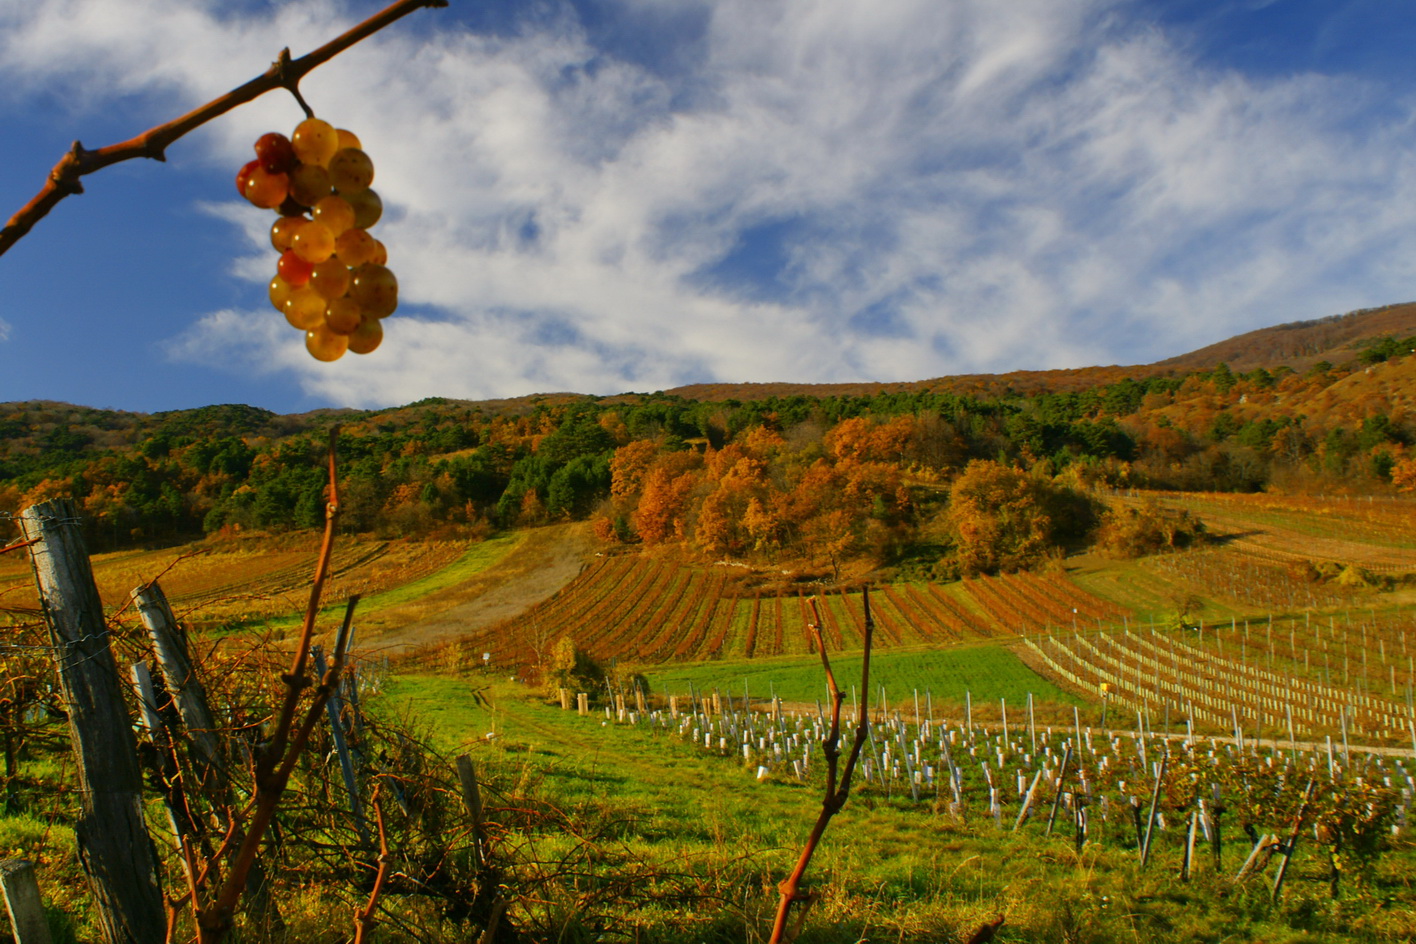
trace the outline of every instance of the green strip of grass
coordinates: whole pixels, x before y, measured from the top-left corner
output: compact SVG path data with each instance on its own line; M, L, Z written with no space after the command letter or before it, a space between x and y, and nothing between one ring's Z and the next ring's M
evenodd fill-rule
M463 554L447 566L422 578L383 592L362 598L359 605L360 613L364 615L385 608L404 604L455 586L490 568L503 560L526 539L525 532L513 532L471 544ZM275 630L290 629L300 625L304 619L302 614L250 624L263 626ZM345 603L322 608L320 620L336 620L343 614Z
M1030 692L1036 701L1069 704L1085 704L1025 665L1015 654L998 644L963 648L879 651L871 657L872 698L877 695L881 685L895 704L911 697L913 692L931 693L936 702L963 703L966 693L976 702L1006 700L1011 704L1024 704ZM653 691L665 694L686 694L691 686L701 691L714 689L741 695L745 685L750 696L767 698L773 693L787 701L808 702L826 698L827 693L819 657L794 657L738 663L712 663L659 667L645 672ZM858 684L862 662L859 652L832 655L832 668L841 687Z

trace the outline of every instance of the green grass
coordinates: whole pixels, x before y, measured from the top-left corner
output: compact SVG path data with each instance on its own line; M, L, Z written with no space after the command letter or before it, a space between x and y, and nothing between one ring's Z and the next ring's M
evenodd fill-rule
M361 598L359 605L360 614L366 616L381 609L405 604L456 586L499 563L526 539L525 532L512 532L481 541L472 543L463 554L446 567L419 579L380 593ZM259 625L275 630L283 630L301 626L304 616L300 614L273 620L263 620L231 627L237 629L251 625ZM344 612L345 603L323 607L320 616L321 622L338 621Z
M1328 900L1319 856L1299 852L1281 905L1270 905L1266 878L1244 886L1232 883L1233 867L1217 874L1203 858L1190 885L1175 880L1177 844L1171 835L1147 872L1139 869L1134 850L1115 839L1131 830L1127 816L1095 826L1114 837L1076 853L1062 833L1049 839L1037 823L1016 834L979 815L964 821L873 788L857 790L831 824L806 877L818 897L799 939L804 944L964 940L977 925L1000 912L1008 917L997 941L1115 944L1122 942L1408 942L1416 933L1409 845L1389 854L1371 885L1350 888L1343 900ZM471 752L492 793L526 790L566 812L569 833L542 834L527 846L539 857L574 854L589 821L612 825L612 840L602 833L596 856L616 855L649 886L692 890L692 895L659 905L636 905L611 915L607 940L675 943L765 941L776 899L776 883L788 874L820 805L820 785L774 779L758 782L739 760L704 753L671 734L606 723L602 712L586 717L561 711L520 687L494 680L421 677L394 680L384 704L424 719L440 746ZM810 671L804 660L782 659L769 668L784 680L794 673L804 685ZM997 646L972 649L984 666L1005 666Z
M870 683L872 699L877 699L880 686L884 686L888 700L897 707L912 700L916 690L922 700L929 692L936 703L963 704L967 693L976 704L1004 699L1011 705L1024 705L1030 692L1036 701L1067 704L1083 703L1025 665L1014 653L999 644L943 649L887 650L872 654ZM767 698L774 694L789 702L826 701L827 691L819 657L797 656L755 660L735 665L726 662L654 667L644 671L654 693L686 695L691 687L701 692L714 689L741 697L745 688L752 698ZM833 654L830 661L838 683L846 692L859 684L862 661L860 653Z

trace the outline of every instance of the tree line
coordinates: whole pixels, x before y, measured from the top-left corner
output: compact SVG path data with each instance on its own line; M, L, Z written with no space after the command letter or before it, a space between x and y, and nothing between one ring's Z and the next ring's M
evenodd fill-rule
M0 512L64 494L81 502L96 546L110 548L225 532L317 527L323 515L322 441L330 424L340 423L345 529L394 536L493 530L567 519L591 519L606 540L685 543L717 556L812 556L828 567L869 552L885 560L940 546L957 547L968 530L958 481L967 473L990 482L1001 508L1003 482L1034 506L1050 508L1047 545L1075 541L1095 527L1099 512L1074 498L1104 487L1240 491L1270 487L1389 489L1408 467L1416 422L1365 376L1410 354L1404 339L1378 339L1349 365L1318 364L1301 374L1285 368L1141 374L1074 390L1037 390L996 377L987 389L965 393L948 386L821 396L798 394L747 399L689 399L669 394L540 397L489 405L435 398L380 411L325 411L292 417L234 405L143 415L43 403L0 405Z

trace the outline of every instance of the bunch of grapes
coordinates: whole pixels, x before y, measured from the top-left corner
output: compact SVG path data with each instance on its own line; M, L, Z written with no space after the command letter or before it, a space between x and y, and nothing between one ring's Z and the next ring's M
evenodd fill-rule
M397 280L388 267L385 246L367 232L382 215L382 201L371 187L375 168L355 135L314 117L300 123L289 138L273 131L255 141L256 159L243 166L236 179L237 189L251 204L280 214L271 229L271 244L281 254L269 290L270 300L292 326L305 332L307 351L319 361L334 361L348 350L364 355L378 348L383 336L382 320L397 307Z

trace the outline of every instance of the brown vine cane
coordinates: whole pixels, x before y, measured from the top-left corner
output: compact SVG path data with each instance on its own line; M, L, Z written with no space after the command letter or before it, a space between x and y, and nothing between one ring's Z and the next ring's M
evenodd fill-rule
M148 158L164 162L166 149L174 142L198 127L273 90L283 88L291 92L308 115L313 113L298 92L298 83L308 73L350 47L417 9L446 7L449 0L399 0L324 45L300 58L292 60L288 49L282 50L278 59L261 75L180 117L150 129L131 139L94 150L85 149L78 140L52 169L42 189L0 229L0 256L24 236L66 196L85 192L80 179L115 163L137 158Z

